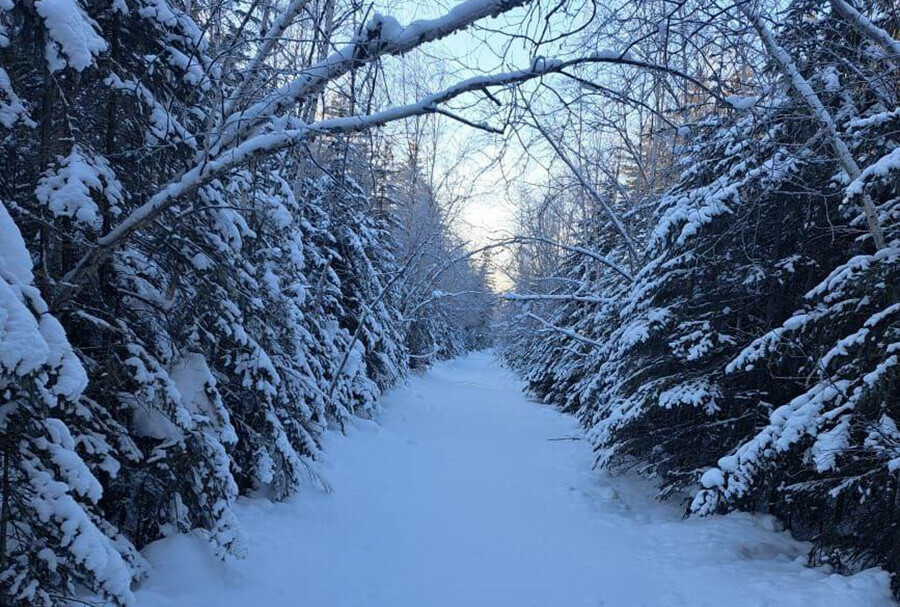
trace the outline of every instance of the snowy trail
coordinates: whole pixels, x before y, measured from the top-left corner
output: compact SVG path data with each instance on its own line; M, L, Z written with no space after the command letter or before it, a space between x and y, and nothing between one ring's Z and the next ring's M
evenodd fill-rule
M380 423L360 422L344 436L329 436L322 468L335 489L331 495L310 491L285 504L246 499L239 508L250 554L245 561L218 563L200 539L182 536L157 542L145 551L155 570L138 594L138 607L294 607L516 607L747 606L874 607L890 605L887 574L874 570L846 578L802 566L803 545L774 530L770 518L743 515L683 521L678 509L653 502L639 482L611 479L591 469L591 451L584 440L550 440L581 435L573 419L526 399L517 380L498 367L489 354L481 353L440 365L384 397Z

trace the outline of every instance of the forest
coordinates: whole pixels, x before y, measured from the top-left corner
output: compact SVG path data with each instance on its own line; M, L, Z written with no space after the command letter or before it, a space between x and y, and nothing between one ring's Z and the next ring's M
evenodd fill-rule
M248 556L241 500L286 502L333 489L327 467L332 433L353 442L359 425L381 419L381 400L448 361L490 347L534 399L576 419L582 435L562 437L590 449L593 473L644 478L654 496L691 521L744 512L770 517L807 547L803 565L844 575L883 570L900 598L900 5L889 0L434 0L0 0L0 606L140 605L140 586L154 575L147 548L180 534L199 538L224 562Z

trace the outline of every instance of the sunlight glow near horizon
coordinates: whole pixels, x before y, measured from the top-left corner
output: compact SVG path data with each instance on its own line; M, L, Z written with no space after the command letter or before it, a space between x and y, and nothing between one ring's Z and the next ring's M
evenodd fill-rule
M492 241L508 237L516 232L516 209L519 190L532 188L547 181L547 169L528 159L525 152L516 141L508 141L506 150L499 162L494 162L503 146L502 135L492 136L444 117L436 117L446 125L445 137L441 141L448 154L438 154L437 165L439 171L456 171L471 188L470 194L454 223L454 229L471 249L487 245ZM513 44L503 58L498 47L506 41L501 37L499 43L476 30L468 29L429 45L421 51L430 61L439 62L447 82L427 84L432 89L482 73L495 73L529 66L531 59L520 44ZM383 14L390 14L403 24L419 19L437 17L456 4L456 0L427 2L404 0L386 0L375 7ZM513 285L504 273L495 269L493 277L496 290L507 290ZM503 21L516 18L505 16L490 22L490 27L503 28ZM498 250L494 256L501 264L506 254ZM506 108L499 108L496 118L498 122ZM462 162L456 163L458 154L465 154ZM477 148L472 150L473 140Z

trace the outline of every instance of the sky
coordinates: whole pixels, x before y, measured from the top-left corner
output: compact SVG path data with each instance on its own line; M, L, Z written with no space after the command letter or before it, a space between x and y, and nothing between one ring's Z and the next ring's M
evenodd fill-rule
M459 172L459 180L471 188L471 194L454 224L461 238L470 242L472 248L485 245L493 239L506 237L515 232L516 198L525 181L535 185L546 182L548 174L544 167L527 159L523 149L515 139L485 133L442 117L446 128L441 138L441 151L437 158L439 170ZM504 36L489 35L477 29L469 29L427 46L421 52L428 62L429 72L436 64L443 75L428 86L431 91L477 74L501 72L530 65L531 57L521 44L504 48L509 39ZM460 0L389 0L375 4L378 11L395 16L402 24L421 18L432 18L444 13ZM513 11L511 15L489 20L487 26L498 29L512 28L524 11ZM494 274L495 284L502 289L511 285L503 274ZM500 114L489 120L494 124L502 124ZM457 159L461 154L464 158L461 164Z
M491 145L486 134L478 132L471 128L448 119L444 119L447 126L446 142L457 151L471 146L472 138L487 146L467 150L465 163L462 167L444 166L442 170L462 170L464 177L474 183L474 196L467 202L460 218L458 228L464 238L473 240L475 245L482 245L497 231L514 231L514 203L508 193L503 174L499 166L490 166L502 142ZM472 76L478 71L498 71L502 69L502 64L482 33L466 30L429 46L425 51L439 59L444 59L444 69L449 72L448 77L456 80ZM446 11L453 1L433 1L399 0L392 12L403 24L416 19L434 17ZM446 158L454 158L456 154L448 153ZM520 60L524 63L529 59L525 57Z

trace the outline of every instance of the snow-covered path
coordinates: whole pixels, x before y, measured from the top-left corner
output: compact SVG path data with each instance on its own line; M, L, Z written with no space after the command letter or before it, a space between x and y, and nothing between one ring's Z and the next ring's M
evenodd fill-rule
M344 436L329 436L322 469L335 489L330 495L310 490L284 505L246 499L239 508L250 554L246 560L223 564L197 538L177 537L155 543L146 552L155 570L138 594L138 607L516 607L745 606L876 607L890 604L887 574L873 570L848 578L801 566L804 546L773 530L771 519L746 515L683 521L677 509L650 501L640 483L609 478L591 469L591 452L578 429L573 419L526 399L519 383L484 352L440 365L384 397L380 423L360 422Z

